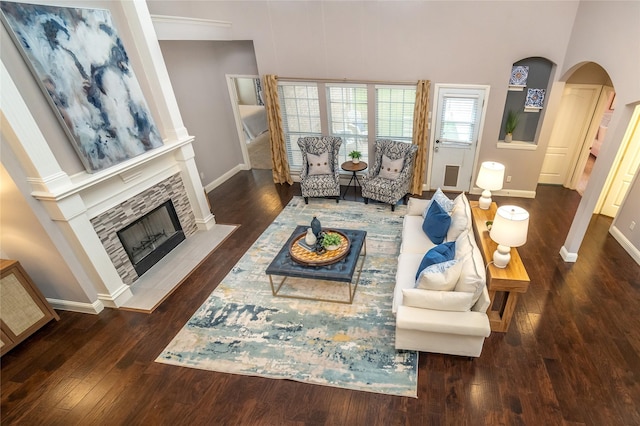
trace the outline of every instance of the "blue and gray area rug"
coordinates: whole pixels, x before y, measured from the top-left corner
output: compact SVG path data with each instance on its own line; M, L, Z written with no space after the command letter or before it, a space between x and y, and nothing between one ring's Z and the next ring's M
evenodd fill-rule
M407 207L399 205L393 213L387 205L342 201L337 205L334 200L310 199L307 206L301 197L295 197L245 254L157 359L157 362L214 371L279 379L288 379L302 382L384 394L417 397L417 352L394 350L395 318L391 311L392 298L402 222ZM265 270L298 224L309 224L315 214L320 220L323 227L367 230L367 255L352 305L274 297ZM296 291L318 297L347 299L347 285L313 280L288 280L281 291L290 293Z

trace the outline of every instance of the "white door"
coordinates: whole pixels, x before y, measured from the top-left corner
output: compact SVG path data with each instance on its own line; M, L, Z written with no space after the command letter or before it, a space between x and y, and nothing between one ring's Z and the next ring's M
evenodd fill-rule
M620 159L618 166L615 170L614 176L605 197L603 205L600 213L607 216L615 217L635 174L639 170L640 162L640 106L637 106L629 126L626 132L622 143Z
M602 85L578 84L567 84L564 89L560 107L550 138L538 183L564 185L570 179L577 160L576 154L581 148L586 139L602 88Z
M436 85L433 134L430 149L430 173L429 186L431 190L439 188L446 191L468 191L471 187L471 181L481 128L483 122L485 99L488 88L484 87L468 87Z

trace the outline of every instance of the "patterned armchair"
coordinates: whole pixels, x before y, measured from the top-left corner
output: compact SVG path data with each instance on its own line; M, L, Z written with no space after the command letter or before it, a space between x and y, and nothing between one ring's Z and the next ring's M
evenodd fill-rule
M336 197L336 202L339 202L340 194L338 155L342 139L338 137L323 136L321 137L304 137L298 139L298 145L300 148L302 156L302 169L300 173L300 182L302 195L308 204L308 197Z
M395 210L395 206L398 201L406 196L409 191L412 175L414 157L418 147L412 144L385 139L375 141L375 156L374 165L369 172L369 176L362 182L362 195L366 204L371 199L391 204L392 211ZM382 168L384 162L386 167Z

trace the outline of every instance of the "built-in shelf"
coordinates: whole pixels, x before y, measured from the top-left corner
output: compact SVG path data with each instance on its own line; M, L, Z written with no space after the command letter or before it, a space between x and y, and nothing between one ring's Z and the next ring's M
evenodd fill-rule
M498 141L497 146L498 149L522 150L531 151L537 151L537 146L535 143L522 141L514 141L510 142Z

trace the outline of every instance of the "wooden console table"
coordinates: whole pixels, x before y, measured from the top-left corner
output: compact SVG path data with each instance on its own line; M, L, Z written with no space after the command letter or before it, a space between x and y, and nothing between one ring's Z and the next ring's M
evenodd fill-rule
M498 332L507 332L517 303L519 293L526 293L530 280L516 248L511 248L511 259L506 268L497 268L491 263L487 268L487 284L491 303L487 312L490 322L491 330ZM493 253L498 245L490 238L486 223L494 219L497 209L496 202L492 203L489 209L485 210L479 208L478 202L470 201L473 220L473 226L484 260L486 264L493 261Z

